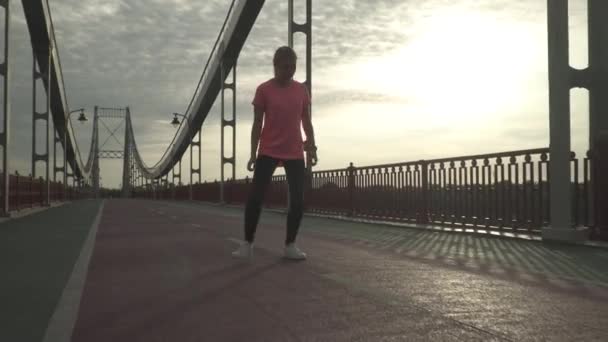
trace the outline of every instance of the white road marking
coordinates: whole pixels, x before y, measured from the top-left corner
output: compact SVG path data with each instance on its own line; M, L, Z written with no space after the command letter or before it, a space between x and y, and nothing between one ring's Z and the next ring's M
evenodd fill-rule
M87 274L88 268L96 237L100 220L105 202L103 200L90 230L81 250L81 252L73 269L70 277L63 291L58 304L48 324L43 341L45 342L52 341L70 341L77 317L84 284Z

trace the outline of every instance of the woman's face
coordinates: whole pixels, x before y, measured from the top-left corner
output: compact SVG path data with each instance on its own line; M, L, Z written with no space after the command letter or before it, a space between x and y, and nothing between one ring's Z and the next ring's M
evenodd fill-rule
M295 73L296 69L296 60L288 57L278 58L274 66L275 73L275 77L280 81L287 81L292 79Z

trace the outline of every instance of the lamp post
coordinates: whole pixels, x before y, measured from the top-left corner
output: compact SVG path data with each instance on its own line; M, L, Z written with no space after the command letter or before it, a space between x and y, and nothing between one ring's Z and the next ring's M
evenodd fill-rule
M180 126L183 121L185 121L188 126L190 126L189 121L189 117L183 114L177 113L175 112L173 113L174 117L170 124L177 128ZM192 186L192 171L190 172L189 193L189 200L192 200L193 189ZM182 174L181 166L181 160L180 163L180 171L179 176L181 182L181 172ZM182 122L179 121L178 116L180 116L184 118ZM192 155L191 157L191 163L192 165ZM192 170L192 166L191 164L190 167ZM192 145L190 148L192 149Z
M70 120L71 115L77 112L81 112L80 113L78 120L83 125L87 120L87 119L84 113L84 108L80 108L69 112L67 115L65 122L64 133L63 137L64 143L64 155L63 176L64 197L67 186L67 138L68 124Z
M185 122L189 125L188 115L187 117L186 115L174 112L173 114L174 116L173 120L171 121L171 125L172 125L176 128L180 126L181 124L181 123L178 118L178 116L184 117Z

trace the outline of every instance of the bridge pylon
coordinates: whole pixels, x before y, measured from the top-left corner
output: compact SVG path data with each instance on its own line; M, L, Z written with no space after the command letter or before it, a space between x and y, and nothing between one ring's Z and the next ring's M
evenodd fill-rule
M608 183L600 177L608 173L608 116L608 99L605 94L608 89L608 24L604 17L608 10L608 3L604 0L588 0L588 38L589 66L584 69L576 69L570 66L569 55L569 0L548 0L549 86L550 132L550 226L542 230L544 239L569 241L581 241L587 239L588 231L574 227L573 196L571 161L573 157L571 152L570 89L575 88L584 88L589 90L589 156L592 160L591 177L591 188L594 196L590 201L593 205L592 212L597 233L608 236L608 218L604 209L608 203Z
M94 155L91 181L95 197L99 197L101 185L100 168L100 159L123 159L123 170L122 197L130 197L132 186L133 174L135 166L133 159L133 138L130 133L131 131L130 111L129 107L121 108L110 108L95 106L93 135L94 134L93 145L93 151ZM106 130L109 134L107 138L101 143L99 139L99 131L100 127ZM110 149L105 147L109 140L115 141L122 149ZM124 139L121 143L117 133L124 125L125 132Z

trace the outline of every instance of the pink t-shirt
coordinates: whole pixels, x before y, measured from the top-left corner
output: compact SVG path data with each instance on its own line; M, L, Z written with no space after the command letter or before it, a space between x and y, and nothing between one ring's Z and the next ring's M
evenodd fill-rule
M260 138L258 154L284 160L293 159L304 159L303 143L301 127L303 116L308 114L306 110L310 103L310 99L305 85L296 81L292 81L288 86L284 87L279 86L275 79L271 79L258 86L252 104L256 107L264 111L264 117L263 126Z

